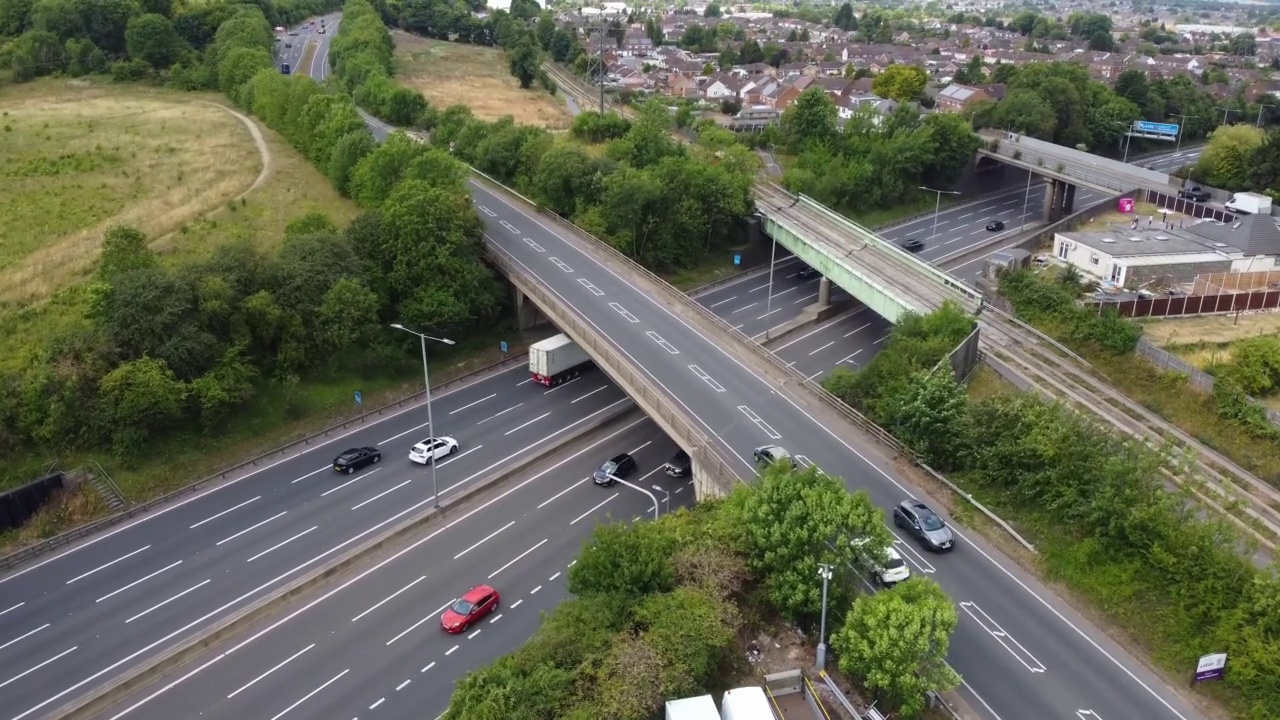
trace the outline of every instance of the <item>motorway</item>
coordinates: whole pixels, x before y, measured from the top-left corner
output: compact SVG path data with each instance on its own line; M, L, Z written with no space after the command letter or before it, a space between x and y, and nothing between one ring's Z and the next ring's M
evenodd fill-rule
M0 703L14 720L40 715L117 674L141 658L231 612L430 503L430 473L403 458L412 444L429 434L424 407L414 407L134 521L0 579L0 636ZM763 396L762 381L694 329L666 314L642 292L560 239L532 215L477 189L488 231L608 333L631 339L618 346L685 402L694 416L750 469L750 447L778 440L809 460L872 490L875 500L887 507L909 491L879 468L891 467L869 447L859 453L772 388ZM965 546L952 557L932 561L913 557L917 570L935 576L964 609L950 658L993 718L1076 717L1072 704L1095 710L1097 718L1196 718L1172 699L1168 708L1142 688L1160 686L1104 637L995 551L965 533ZM435 417L441 433L459 438L463 452L439 466L440 488L447 495L624 403L624 394L596 372L552 391L527 382L522 372L512 369L435 399ZM800 281L794 259L778 263L770 300L767 272L751 274L699 296L698 300L746 332L758 336L794 317L816 294L816 280ZM841 363L856 367L871 357L889 326L867 311L854 309L774 348L779 355L813 377ZM640 514L654 502L634 488L576 524L582 499L601 501L611 492L589 486L578 488L539 519L539 526L562 529L528 564L510 569L515 592L566 563L591 521L603 513ZM418 609L433 609L501 557L516 557L533 535L507 532L460 566L461 572L421 559L419 575L451 578L440 584L425 581L396 602L419 599ZM1019 214L1025 189L941 212L934 262L985 237L976 232L996 213ZM669 455L672 445L647 422L581 457L530 492L548 492L559 481L575 481L610 454L642 446L641 474L651 471ZM390 655L348 663L348 679L361 689L342 694L342 702L359 703L408 658ZM473 655L457 650L457 674L511 649L530 634L537 620L514 621L515 628L483 637ZM382 465L349 478L334 477L327 461L344 447L377 443L388 453ZM479 513L440 543L465 543L467 537L486 537L505 522L529 522L499 508ZM309 682L328 679L311 658L341 663L314 648L287 665ZM396 590L395 578L368 578L341 607ZM285 672L257 691L295 700L307 692L304 680L289 681ZM180 706L149 703L155 707L203 707L210 690L203 681L182 686ZM271 662L265 656L236 663L255 678L305 645ZM884 233L929 238L933 217ZM552 269L524 236L579 270ZM599 284L612 290L600 297L578 283L556 281L561 274ZM208 713L222 718L245 715L234 698ZM321 57L337 24L331 19L327 35L315 35ZM564 590L548 578L541 603ZM707 377L681 371L691 360ZM625 308L635 322L605 303L605 298ZM271 652L282 652L289 643L272 641ZM668 345L684 355L673 366ZM506 227L528 229L515 239ZM290 638L313 637L289 628ZM356 646L352 637L332 647ZM1036 185L1028 209L1036 212Z

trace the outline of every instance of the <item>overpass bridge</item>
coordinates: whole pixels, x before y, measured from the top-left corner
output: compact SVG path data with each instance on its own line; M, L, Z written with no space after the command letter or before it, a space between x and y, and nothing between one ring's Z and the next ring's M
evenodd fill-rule
M987 158L1033 172L1043 177L1049 184L1043 211L1043 221L1053 222L1072 212L1076 186L1082 185L1115 194L1148 189L1175 196L1182 185L1181 179L1171 175L1019 134L985 128L977 134L984 140L977 152L979 159Z

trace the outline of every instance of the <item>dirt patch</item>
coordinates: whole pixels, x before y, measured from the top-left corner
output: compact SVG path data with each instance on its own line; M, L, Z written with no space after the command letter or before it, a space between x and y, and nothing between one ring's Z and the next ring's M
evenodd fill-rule
M567 128L571 120L566 109L550 95L541 89L522 90L509 71L505 56L499 49L422 38L399 31L393 33L396 45L397 78L400 82L421 92L434 107L441 109L458 104L469 106L476 117L491 121L510 114L517 123L557 129Z
M48 81L0 94L0 254L0 304L12 308L35 304L87 275L96 261L103 232L115 223L135 226L152 238L163 235L220 208L249 189L265 172L263 156L245 122L224 108L185 94L141 87Z
M1179 345L1225 345L1237 340L1260 335L1280 333L1280 312L1259 313L1236 316L1218 315L1171 319L1143 323L1143 335L1153 343L1163 347Z

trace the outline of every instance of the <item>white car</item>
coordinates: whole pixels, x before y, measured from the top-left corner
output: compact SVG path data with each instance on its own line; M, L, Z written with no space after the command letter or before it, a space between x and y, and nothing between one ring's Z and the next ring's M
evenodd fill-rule
M889 586L905 581L910 577L910 569L896 549L891 545L883 548L883 561L877 558L868 558L869 564L873 573L882 585ZM854 540L851 545L860 550L866 546L868 539Z
M413 447L408 458L413 462L424 465L429 464L454 454L459 450L459 442L451 437L439 437L437 438L427 438Z

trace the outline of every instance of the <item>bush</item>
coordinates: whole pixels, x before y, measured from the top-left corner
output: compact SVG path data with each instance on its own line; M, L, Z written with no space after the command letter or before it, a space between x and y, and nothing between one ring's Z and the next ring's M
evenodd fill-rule
M1078 302L1079 286L1073 282L1047 282L1028 269L1002 273L1000 280L1000 293L1010 300L1021 318L1072 344L1101 351L1111 355L1121 355L1134 351L1141 336L1141 326L1121 317L1113 310L1098 312L1087 309Z

